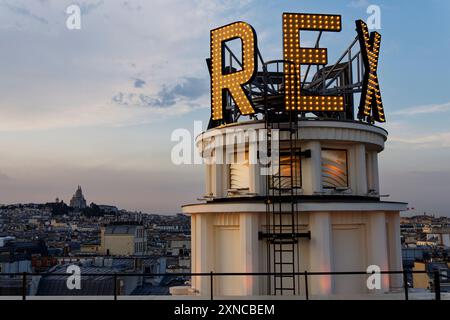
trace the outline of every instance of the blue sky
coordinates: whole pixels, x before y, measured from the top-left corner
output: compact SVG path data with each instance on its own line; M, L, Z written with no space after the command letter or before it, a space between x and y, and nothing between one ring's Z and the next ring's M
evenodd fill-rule
M385 151L379 156L382 193L392 195L389 199L409 202L415 211L449 215L450 173L450 83L447 75L450 71L450 2L444 0L418 1L212 1L208 0L188 1L104 1L0 0L0 92L2 99L0 106L0 151L0 203L51 201L57 197L68 201L78 184L82 185L88 201L114 204L127 209L151 212L178 212L181 204L191 202L203 194L203 168L199 166L175 166L170 163L171 133L176 128L193 129L193 120L201 120L206 124L209 117L209 87L205 59L209 54L209 30L237 20L247 21L256 29L260 50L266 60L281 58L281 13L286 12L334 13L343 15L343 32L324 35L323 46L328 48L330 62L335 60L355 36L354 19L367 19L366 9L370 3L381 6L381 33L383 37L378 71L387 118L386 128L390 134ZM67 30L65 9L74 2L82 6L81 30Z

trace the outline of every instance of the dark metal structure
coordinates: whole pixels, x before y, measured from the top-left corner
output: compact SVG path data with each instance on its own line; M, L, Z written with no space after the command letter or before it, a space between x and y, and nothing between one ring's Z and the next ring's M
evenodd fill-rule
M359 38L355 38L334 64L325 66L302 66L302 74L297 76L297 81L300 81L302 95L307 96L322 95L327 96L336 95L344 97L345 112L297 112L298 118L307 118L355 120L354 101L360 101L354 97L362 92L365 71L365 67L360 47ZM251 119L264 119L272 121L289 120L291 111L286 110L284 99L284 79L283 64L292 62L282 60L264 61L258 49L258 71L253 81L244 87L245 90L255 109L255 114L247 116ZM224 124L239 122L247 115L243 117L230 95L227 95L227 101L224 110L224 119L217 121L210 120L208 129ZM242 68L242 61L225 42L224 49L226 63L225 68L232 72ZM319 31L314 47L319 48L322 31ZM209 59L207 59L207 66L211 65ZM372 119L364 119L370 122Z

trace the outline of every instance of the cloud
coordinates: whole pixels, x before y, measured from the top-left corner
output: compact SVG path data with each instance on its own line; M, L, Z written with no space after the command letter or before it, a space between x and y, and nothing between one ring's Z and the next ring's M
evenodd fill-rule
M16 14L30 18L43 24L48 24L48 21L44 18L33 13L29 10L25 8L7 3L3 3L2 5L12 12Z
M394 143L398 147L410 149L437 149L441 153L446 149L450 148L450 132L447 124L445 120L448 115L442 114L450 111L450 102L446 103L424 105L405 108L401 110L393 111L391 113L393 121L387 123L386 126L390 133L389 141Z
M119 105L126 106L162 108L170 107L178 103L183 103L195 108L200 106L195 101L208 93L208 83L205 78L185 77L181 82L170 88L166 85L163 85L162 89L155 94L156 95L130 92L132 93L119 92L112 98L113 102Z
M440 121L437 122L432 120L432 115L444 113L450 111L450 102L439 104L433 104L411 107L396 111L391 112L392 116L397 116L395 120L387 125L391 132L390 141L399 144L403 144L406 148L423 149L431 149L450 148L450 133L447 126L444 127L440 125ZM420 131L417 130L417 124L414 120L414 116L420 116ZM408 121L404 120L406 116L410 119Z
M202 78L186 77L182 83L177 85L170 91L167 93L177 96L181 96L189 98L195 99L208 92L208 83L206 79Z
M440 133L425 135L422 134L413 136L409 135L408 137L394 136L390 138L390 141L400 143L402 143L419 148L450 148L450 132L442 132Z
M132 4L128 1L124 1L123 4L122 4L125 9L132 11L138 11L142 10L143 7L140 5L134 5Z
M450 102L446 102L448 103L438 104L434 104L419 106L412 107L392 112L390 113L393 115L404 115L413 116L415 115L426 114L444 112L450 111Z
M93 11L101 6L104 2L105 1L101 0L96 3L82 3L78 6L80 6L80 13L83 15L87 15Z
M119 105L123 106L146 107L153 107L158 108L171 106L175 104L175 100L170 97L166 97L159 92L156 97L149 95L145 94L129 93L120 92L112 98L113 102Z
M146 83L144 80L136 78L135 80L134 78L134 87L137 88L143 88Z

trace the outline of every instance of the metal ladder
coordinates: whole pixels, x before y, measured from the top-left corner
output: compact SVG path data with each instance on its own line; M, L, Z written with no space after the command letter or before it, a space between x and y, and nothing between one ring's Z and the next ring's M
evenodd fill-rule
M279 169L267 176L266 187L266 225L265 232L259 232L259 238L267 240L267 271L275 274L267 278L268 293L276 295L294 295L299 293L300 279L294 274L299 271L299 238L310 238L310 232L300 233L298 229L298 197L301 186L300 162L301 156L311 156L309 151L302 152L299 145L298 114L296 110L289 111L289 119L277 117L269 107L269 103L266 98L266 107L265 124L268 155L272 164L276 161ZM272 133L274 129L279 130L279 139L278 143L280 147L278 159L274 159L274 155L270 153L272 141ZM289 139L282 140L282 136L286 136L287 131ZM283 102L282 107L286 108ZM279 67L277 64L277 72Z
M267 239L267 271L275 274L268 279L268 291L275 295L294 295L299 293L299 279L295 274L299 269L298 239L303 237L310 238L310 233L300 233L298 229L298 198L300 186L300 157L308 156L308 152L302 152L298 144L298 127L297 112L292 112L289 123L279 123L266 120L268 150L270 150L272 138L272 129L278 129L281 137L284 131L289 133L288 145L280 145L279 159L273 159L273 155L270 155L271 161L278 161L278 170L267 176L266 219L266 233L260 233L260 238Z

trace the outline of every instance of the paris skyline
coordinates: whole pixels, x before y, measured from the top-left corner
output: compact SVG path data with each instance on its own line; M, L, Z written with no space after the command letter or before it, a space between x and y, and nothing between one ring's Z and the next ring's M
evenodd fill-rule
M260 1L154 1L151 6L145 1L126 2L81 1L81 30L67 30L65 10L72 1L0 1L0 38L5 45L0 52L0 92L3 98L0 107L0 147L3 152L0 158L0 203L53 201L57 197L68 202L77 185L81 185L88 201L115 205L121 208L151 212L178 212L181 204L192 202L203 194L203 166L174 165L170 162L171 132L179 127L193 130L193 122L200 119L206 126L209 115L209 77L205 62L209 54L209 30L236 20L248 21L258 32L258 44L265 60L281 59L281 13L286 11L335 13L343 15L344 24L341 32L323 39L332 63L355 37L354 20L367 18L368 1L347 1L337 4L324 1L284 1L280 2ZM450 95L448 80L445 75L450 69L450 63L445 53L450 49L450 29L445 14L450 8L450 4L444 1L432 1L425 7L406 1L376 1L381 9L381 33L383 37L380 56L379 74L387 122L381 126L389 131L386 149L379 157L381 193L391 195L387 200L408 202L418 215L425 212L450 216L448 194L450 187Z

